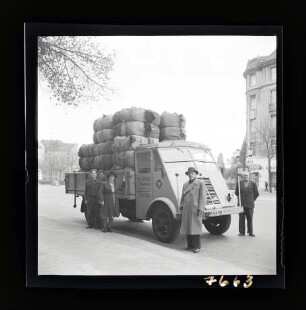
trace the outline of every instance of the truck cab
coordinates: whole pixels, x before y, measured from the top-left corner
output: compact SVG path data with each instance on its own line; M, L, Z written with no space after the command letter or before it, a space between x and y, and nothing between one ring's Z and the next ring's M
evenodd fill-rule
M198 178L204 181L206 192L206 204L203 216L203 224L208 231L213 234L222 234L226 232L230 226L231 220L231 214L242 212L242 208L235 206L231 201L230 194L225 181L211 154L210 149L206 146L201 144L178 140L180 141L167 141L139 147L135 150L135 172L128 177L127 187L120 197L120 210L122 215L135 221L140 220L148 220L152 219L152 227L156 238L164 242L171 242L179 235L181 215L179 208L183 185L188 180L185 174L189 167L193 167L199 171ZM127 191L129 188L133 190L133 193Z

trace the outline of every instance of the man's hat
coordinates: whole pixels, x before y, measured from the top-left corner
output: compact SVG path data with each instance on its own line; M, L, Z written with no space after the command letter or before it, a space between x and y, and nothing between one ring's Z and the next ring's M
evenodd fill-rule
M108 172L107 175L108 178L112 175L116 177L118 176L116 175L115 171L112 170Z
M193 167L189 167L187 172L184 173L187 175L191 172L196 172L194 173L198 174L198 171Z

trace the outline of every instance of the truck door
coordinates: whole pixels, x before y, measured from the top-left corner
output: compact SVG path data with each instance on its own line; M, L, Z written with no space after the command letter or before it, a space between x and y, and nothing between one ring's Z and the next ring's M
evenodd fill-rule
M151 150L142 150L136 152L136 159L135 163L136 173L136 217L142 219L146 218L147 211L151 202L153 198L152 193L152 168L153 160Z

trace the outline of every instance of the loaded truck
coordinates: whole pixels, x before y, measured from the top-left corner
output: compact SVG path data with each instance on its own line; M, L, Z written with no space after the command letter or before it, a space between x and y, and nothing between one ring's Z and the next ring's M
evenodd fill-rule
M139 146L135 150L135 171L129 171L120 170L117 174L119 181L126 174L125 188L118 195L121 215L133 221L152 220L153 233L158 240L169 243L175 240L179 234L181 223L181 213L179 209L183 185L188 179L185 173L189 167L193 167L200 172L196 177L204 181L206 192L206 204L202 222L209 233L219 235L225 233L230 227L232 214L237 214L243 211L241 206L236 206L224 179L208 147L202 144L180 140L174 140ZM74 172L65 174L66 193L73 194L76 206L76 196L83 196L85 192L85 181L91 175L87 172Z

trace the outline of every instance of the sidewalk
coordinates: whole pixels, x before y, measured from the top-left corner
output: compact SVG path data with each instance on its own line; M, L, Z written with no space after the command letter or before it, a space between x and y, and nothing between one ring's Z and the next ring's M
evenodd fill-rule
M274 201L276 201L276 194L277 192L273 190L273 192L272 193L264 191L265 190L259 190L259 196L257 200Z

